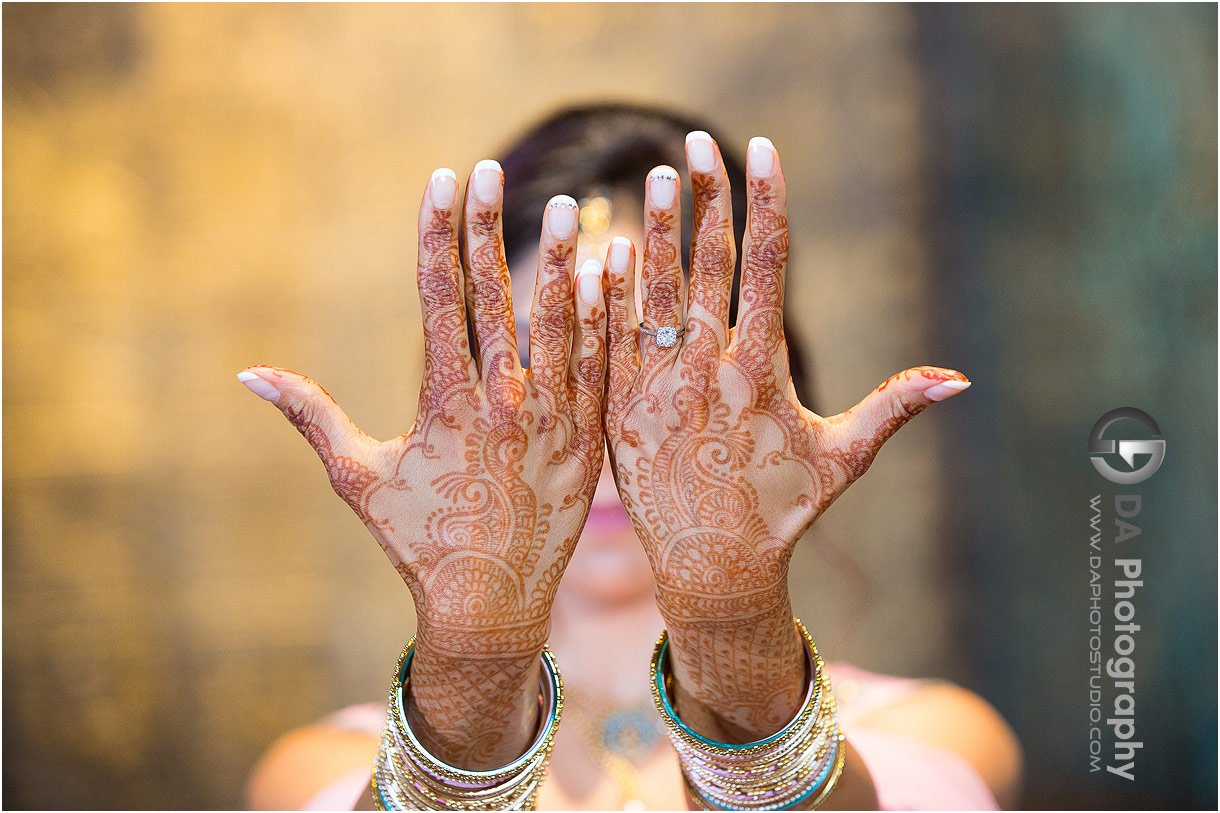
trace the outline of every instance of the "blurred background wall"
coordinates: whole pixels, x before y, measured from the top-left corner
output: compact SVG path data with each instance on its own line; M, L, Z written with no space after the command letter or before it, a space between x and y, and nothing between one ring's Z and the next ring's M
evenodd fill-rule
M414 619L408 594L294 430L232 378L247 363L274 363L314 375L371 435L388 438L410 426L421 366L412 230L419 192L436 165L464 171L562 103L610 99L655 103L708 118L741 149L752 134L770 135L782 153L789 182L794 265L788 274L826 413L842 410L895 370L926 362L965 370L976 387L904 428L874 468L817 526L794 563L795 604L825 651L881 672L950 677L988 697L1018 729L1028 754L1028 807L1208 807L1216 804L1216 10L1214 6L450 6L4 5L4 201L3 802L5 807L233 808L255 757L279 734L348 703L378 699ZM1098 484L1086 455L1087 432L1100 413L1131 404L1158 418L1172 450L1163 471L1146 484L1149 534L1140 670L1141 776L1135 785L1087 772L1085 509Z

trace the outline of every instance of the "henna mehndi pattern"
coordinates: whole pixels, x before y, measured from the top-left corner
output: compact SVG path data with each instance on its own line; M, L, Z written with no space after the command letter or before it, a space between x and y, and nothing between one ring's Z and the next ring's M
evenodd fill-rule
M423 743L439 757L467 770L492 768L516 758L526 747L536 722L539 658L550 628L550 609L561 577L585 521L602 462L601 400L604 387L606 309L573 299L574 237L563 241L544 234L538 293L532 317L533 369L522 371L516 348L508 271L504 257L499 202L488 207L468 195L465 214L468 263L459 262L457 210L432 205L435 176L420 212L418 281L425 332L425 369L416 421L408 433L381 444L356 430L325 391L303 376L269 367L250 368L279 392L276 403L318 452L335 489L367 525L409 587L416 605L419 626L407 715ZM478 347L473 357L467 337L467 312L474 321Z
M677 357L638 352L631 273L607 273L610 351L606 435L619 492L653 566L660 608L669 632L679 699L685 698L690 723L707 736L743 741L772 734L786 723L800 703L805 679L801 642L793 630L787 584L788 563L796 541L836 497L866 470L884 441L929 402L922 391L946 380L965 381L959 373L930 367L909 370L889 380L853 410L825 420L798 402L790 377L782 314L788 245L785 191L777 157L770 172L751 172L738 325L730 334L727 323L734 262L729 187L721 162L713 173L692 173L695 225L686 330ZM682 293L656 281L669 279L659 272L676 254L676 210L651 212L644 251L645 314L671 314Z

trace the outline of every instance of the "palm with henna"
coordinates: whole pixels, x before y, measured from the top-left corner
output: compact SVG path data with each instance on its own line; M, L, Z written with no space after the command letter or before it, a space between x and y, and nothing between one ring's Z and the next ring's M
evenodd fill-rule
M550 629L550 611L558 584L584 524L602 464L602 415L606 318L598 263L573 279L576 238L576 203L566 195L553 199L546 212L530 327L531 368L523 370L518 354L501 227L503 175L497 163L482 161L471 175L463 212L454 173L438 169L427 186L419 214L418 284L424 325L425 367L416 421L408 433L379 443L355 427L326 392L310 379L286 370L256 365L238 375L255 393L274 403L320 455L335 490L360 517L406 582L416 603L418 627L407 719L430 752L466 770L496 768L521 755L537 727L539 658ZM476 348L468 341L467 314L475 325ZM464 227L466 256L460 257L458 236Z
M640 332L634 300L633 257L611 255L604 277L609 299L609 366L605 429L618 491L649 557L656 580L656 596L669 633L678 705L685 723L718 741L745 742L768 736L783 727L800 708L807 679L801 641L794 628L787 584L788 564L798 539L831 503L868 469L884 442L916 413L970 385L961 373L934 367L917 367L894 375L848 412L823 418L800 405L791 381L782 318L788 240L784 180L776 151L767 139L753 139L748 154L748 208L737 326L729 330L729 302L736 258L728 181L718 148L706 134L693 132L686 143L695 210L689 292L681 268L678 173L660 166L647 179L642 287L644 328L685 328L671 347L654 334Z

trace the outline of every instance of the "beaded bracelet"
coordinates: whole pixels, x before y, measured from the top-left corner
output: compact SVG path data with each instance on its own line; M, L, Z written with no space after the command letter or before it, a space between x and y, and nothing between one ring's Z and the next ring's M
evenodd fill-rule
M667 633L662 633L654 651L651 669L652 696L680 760L684 782L694 802L705 810L779 810L803 807L810 810L820 806L834 788L842 772L845 759L844 739L837 721L837 708L821 657L800 619L793 619L806 649L810 681L801 710L783 729L768 737L751 743L735 744L713 742L692 730L679 719L671 698Z
M563 705L562 682L553 657L547 648L543 649L539 697L541 722L535 739L523 755L504 767L489 771L468 771L449 765L426 750L407 723L405 699L409 685L409 672L416 639L412 637L400 656L390 691L386 721L371 781L373 799L379 810L530 810L535 807L538 790L546 774Z

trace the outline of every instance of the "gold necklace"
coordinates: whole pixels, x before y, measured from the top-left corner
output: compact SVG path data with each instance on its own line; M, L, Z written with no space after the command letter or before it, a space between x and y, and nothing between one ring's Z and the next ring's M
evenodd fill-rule
M569 686L567 690L570 699L565 709L574 729L578 732L592 755L614 782L622 809L636 811L645 809L641 796L638 768L653 754L658 744L665 741L664 726L651 700L645 699L631 705L617 705L598 695Z

